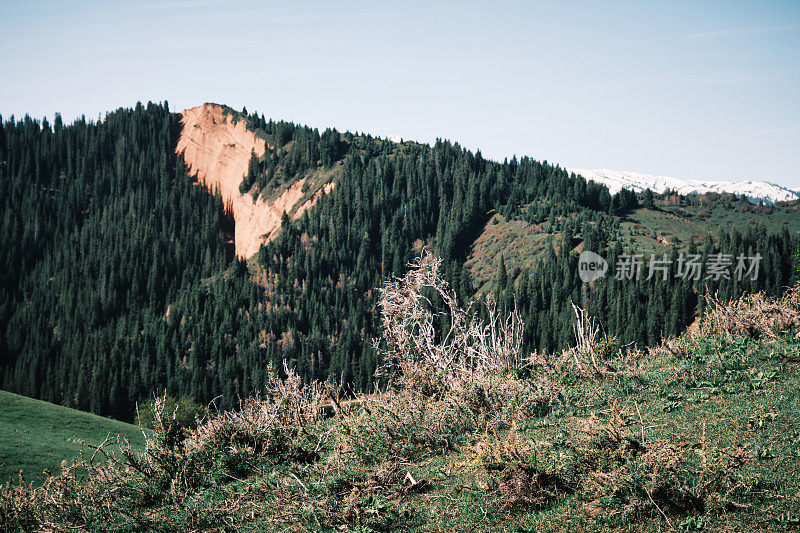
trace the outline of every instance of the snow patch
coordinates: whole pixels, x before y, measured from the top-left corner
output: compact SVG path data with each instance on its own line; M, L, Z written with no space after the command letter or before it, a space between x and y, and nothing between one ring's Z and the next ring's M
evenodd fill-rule
M733 193L746 196L752 201L762 201L770 203L800 199L800 191L791 189L765 181L756 181L752 180L737 182L692 180L627 171L619 171L604 169L589 169L567 168L567 172L573 172L581 175L588 180L606 185L613 194L624 188L637 192L641 192L648 188L655 192L660 193L670 189L682 194L715 192L720 193Z

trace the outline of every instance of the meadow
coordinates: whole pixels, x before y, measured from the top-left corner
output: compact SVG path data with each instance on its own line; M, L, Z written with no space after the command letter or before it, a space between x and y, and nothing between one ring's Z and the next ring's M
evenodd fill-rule
M29 398L0 390L0 482L18 482L21 470L24 480L40 484L47 476L46 472L56 475L60 470L62 460L72 461L81 451L91 453L95 451L89 446L98 446L108 437L124 436L138 450L143 449L145 438L138 426Z

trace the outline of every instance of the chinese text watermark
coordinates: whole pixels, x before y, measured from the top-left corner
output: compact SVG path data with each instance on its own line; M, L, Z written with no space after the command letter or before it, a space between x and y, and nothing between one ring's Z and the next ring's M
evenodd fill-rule
M755 281L758 277L762 257L758 252L754 255L714 253L708 255L703 261L703 255L681 253L675 258L671 258L665 253L660 255L629 254L623 253L618 256L615 266L615 279L620 280L660 279L666 281L670 276L685 280L734 280L741 281L748 278ZM588 283L603 277L609 269L608 263L600 256L594 252L584 251L579 256L579 276L581 280Z

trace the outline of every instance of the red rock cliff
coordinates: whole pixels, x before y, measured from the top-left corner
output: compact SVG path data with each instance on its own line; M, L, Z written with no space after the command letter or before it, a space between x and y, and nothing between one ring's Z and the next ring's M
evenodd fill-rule
M272 201L260 199L254 203L251 194L240 194L239 186L248 169L251 151L260 157L265 153L266 142L248 130L243 119L233 123L231 115L225 113L223 107L211 103L183 111L181 121L183 127L176 151L183 154L191 175L210 190L218 189L224 202L231 207L235 224L235 253L242 258L249 258L258 252L261 243L277 236L283 211L289 213L304 196L302 189L306 179L298 179L277 198ZM312 205L320 194L315 194L313 198L296 207L292 214L295 219ZM326 192L332 188L333 182L324 187Z

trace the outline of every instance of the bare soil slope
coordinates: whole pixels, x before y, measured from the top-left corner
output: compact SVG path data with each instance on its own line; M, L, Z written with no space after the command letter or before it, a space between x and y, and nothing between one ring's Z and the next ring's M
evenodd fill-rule
M297 218L316 201L320 194L314 194L312 198L297 206L304 198L303 186L306 180L302 178L294 182L279 196L271 201L261 198L254 202L251 195L239 193L239 186L248 169L251 152L262 157L267 147L264 141L248 130L243 119L233 123L231 115L225 113L223 107L215 104L204 105L183 111L181 121L183 129L175 152L183 154L191 175L211 191L218 189L226 205L231 207L235 223L235 251L237 256L247 259L257 253L262 243L276 236L280 227L281 217L284 211ZM324 189L329 192L332 183Z

